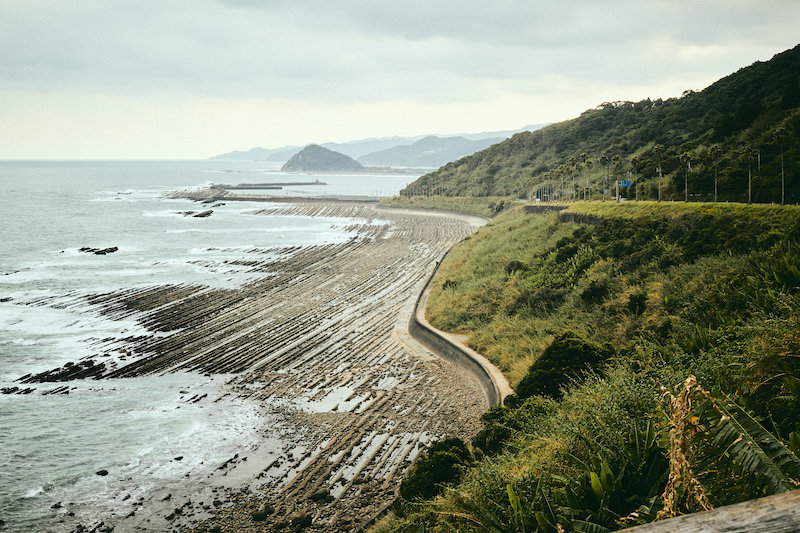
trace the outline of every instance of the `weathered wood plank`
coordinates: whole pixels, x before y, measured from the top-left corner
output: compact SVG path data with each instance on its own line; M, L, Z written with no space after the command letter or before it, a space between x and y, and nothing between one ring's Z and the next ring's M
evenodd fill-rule
M791 492L749 501L704 512L686 515L624 530L633 533L666 533L670 532L695 533L785 533L800 532L800 489Z

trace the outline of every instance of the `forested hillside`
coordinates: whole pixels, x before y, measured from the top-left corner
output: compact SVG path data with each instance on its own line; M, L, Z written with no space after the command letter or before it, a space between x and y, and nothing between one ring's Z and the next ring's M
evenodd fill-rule
M614 182L619 179L631 179L631 186L620 189L620 196L632 199L660 199L670 200L711 201L737 201L798 203L800 196L800 45L765 62L758 62L720 80L702 91L687 91L679 98L652 101L604 103L574 119L552 125L537 131L520 133L483 151L448 164L436 171L421 177L402 191L402 195L499 196L535 197L545 200L597 199L615 193Z

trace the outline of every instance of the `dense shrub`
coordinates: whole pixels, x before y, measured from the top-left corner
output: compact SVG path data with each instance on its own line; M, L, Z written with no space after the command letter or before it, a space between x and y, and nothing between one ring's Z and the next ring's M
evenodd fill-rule
M610 358L615 352L613 347L607 344L602 345L588 341L573 331L567 330L558 335L544 351L542 355L531 365L525 377L521 380L516 389L516 395L518 399L523 399L538 395L556 399L561 397L561 390L568 382L580 380L581 376L588 371L598 369L602 363Z
M551 399L540 396L536 396L523 400L514 395L505 398L505 405L494 407L481 416L484 427L473 439L472 444L474 448L489 456L496 455L502 451L515 433L531 431L535 427L539 426L542 419L551 415L557 406L556 402Z
M509 275L513 274L517 272L524 272L530 269L528 265L523 262L516 260L514 260L508 263L507 263L504 269L506 274Z
M633 293L629 296L628 305L628 309L631 314L640 315L645 311L646 307L647 295L646 291L640 289Z
M600 281L596 280L592 280L589 285L580 295L581 299L585 302L591 304L595 304L601 302L609 293L609 285L606 280Z
M414 466L401 483L400 494L403 499L410 501L417 499L429 499L441 492L443 484L457 482L464 466L469 464L472 459L472 455L464 442L457 438L446 438L432 444L426 451L421 453Z

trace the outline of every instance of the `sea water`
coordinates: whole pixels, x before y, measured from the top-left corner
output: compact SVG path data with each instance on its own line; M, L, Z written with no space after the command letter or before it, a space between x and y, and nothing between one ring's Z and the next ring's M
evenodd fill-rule
M0 388L29 387L17 381L25 374L52 369L93 353L90 343L98 339L123 338L143 329L135 317L111 321L89 306L59 306L59 300L143 286L182 283L234 288L267 274L229 266L231 260L265 257L282 247L344 242L352 238L349 219L251 214L265 203L234 202L214 208L212 217L195 218L181 213L209 208L189 201L163 198L168 191L217 183L245 183L313 181L317 176L328 185L290 187L275 193L289 195L393 195L416 176L358 175L311 176L279 173L262 162L187 161L179 162L0 162ZM153 490L182 492L189 478L196 479L260 437L254 429L271 426L264 413L242 399L194 403L188 400L197 391L214 394L229 377L182 373L126 379L72 381L68 395L42 395L63 383L35 384L33 394L0 394L0 522L7 531L69 530L66 513L74 513L87 523L122 512L124 500L149 497ZM80 252L81 247L118 249L106 256Z

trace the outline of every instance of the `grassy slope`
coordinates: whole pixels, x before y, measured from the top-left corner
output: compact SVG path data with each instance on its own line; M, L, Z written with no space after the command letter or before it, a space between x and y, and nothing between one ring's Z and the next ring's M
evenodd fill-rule
M511 202L509 197L475 197L453 196L416 196L412 197L398 196L381 199L380 205L391 207L438 209L489 217L495 216L498 212L498 205L502 202Z
M513 385L518 381L532 361L559 331L571 329L600 341L622 342L644 325L656 322L668 315L662 303L664 284L677 276L696 277L704 269L720 265L726 261L737 261L738 257L708 259L699 265L679 263L670 267L670 271L638 269L625 275L620 275L618 261L611 257L600 257L568 287L559 285L558 278L561 269L552 269L537 277L528 273L508 275L504 267L515 259L532 265L545 263L548 268L556 258L545 258L560 239L571 236L580 225L560 222L555 214L530 216L518 209L502 215L464 244L455 248L440 270L441 283L433 288L428 309L428 319L440 329L471 334L470 344L497 364L508 376ZM795 207L751 206L740 204L718 204L581 202L573 204L564 212L636 220L672 219L684 216L711 217L722 216L740 220L758 220L758 227L770 232L786 233L800 221L800 210ZM553 312L536 312L519 301L546 287L566 291L564 302ZM581 295L592 283L600 280L609 283L614 289L600 305L587 305ZM642 289L647 290L650 306L641 316L632 316L624 311L631 294Z
M553 503L563 502L563 486L584 478L586 464L599 457L613 466L623 464L621 440L635 427L642 432L659 406L660 385L674 386L693 373L703 387L740 395L738 401L761 415L783 440L800 428L800 401L787 393L785 375L800 375L797 356L800 352L800 249L800 209L729 204L586 203L572 205L568 211L605 217L608 222L596 227L559 222L555 214L525 215L519 208L502 214L454 250L442 266L438 285L432 289L427 318L441 329L470 334L470 344L495 362L516 385L555 335L569 328L593 342L610 342L620 353L585 379L576 379L560 399L537 398L499 411L487 419L487 429L500 433L499 454L477 461L460 484L437 501L419 506L403 520L393 519L379 529L397 531L426 524L444 530L478 531L494 520L508 531L516 517L505 490L508 483L527 501L530 515L548 494ZM708 471L700 477L716 506L758 496L761 489L745 477L724 483Z

